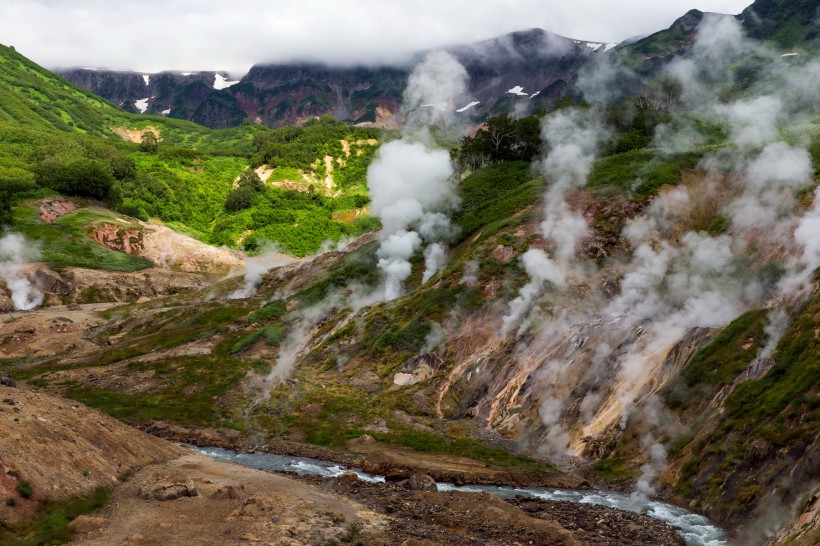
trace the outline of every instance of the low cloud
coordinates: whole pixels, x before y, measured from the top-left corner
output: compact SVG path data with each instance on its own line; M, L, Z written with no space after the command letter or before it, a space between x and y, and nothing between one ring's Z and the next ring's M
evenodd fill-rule
M568 37L615 43L631 36L649 34L666 27L692 7L736 14L749 3L741 0L716 0L653 2L646 0L629 0L604 4L593 0L582 0L569 4L553 1L524 0L512 6L499 0L437 2L426 0L414 3L386 3L373 0L355 0L343 3L331 3L315 0L291 3L261 4L253 0L236 0L228 4L214 0L184 0L131 2L48 0L0 0L0 34L5 42L47 67L89 66L146 71L175 70L225 70L240 75L255 63L305 60L344 64L407 61L408 53L456 43L468 43L536 26Z

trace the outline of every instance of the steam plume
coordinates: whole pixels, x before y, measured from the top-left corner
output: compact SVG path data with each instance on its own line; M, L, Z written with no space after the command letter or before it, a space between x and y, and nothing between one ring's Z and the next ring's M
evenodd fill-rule
M453 171L448 153L444 150L434 149L424 143L428 138L422 126L429 123L445 122L452 113L447 103L465 91L466 71L452 56L441 51L427 56L411 74L405 94L405 109L410 110L408 117L408 129L401 140L390 142L381 147L377 156L368 169L368 187L372 202L371 211L382 220L378 267L383 271L385 284L384 295L386 300L393 300L402 293L405 281L413 271L410 260L424 245L425 269L423 278L425 282L446 264L446 244L455 233L448 216L458 206L459 200L450 181Z
M238 288L227 296L230 299L245 299L254 295L259 284L266 273L274 268L283 266L293 262L293 258L280 253L276 245L271 245L264 250L259 256L245 256L245 272L243 285Z
M550 184L544 198L544 218L541 227L544 238L554 245L554 256L550 257L543 249L530 249L521 257L530 280L511 303L509 312L502 320L502 333L508 334L519 324L541 292L545 282L549 280L556 289L564 289L567 284L567 277L579 243L590 232L587 223L582 215L572 210L566 200L567 194L572 190L585 185L595 159L596 150L603 134L603 130L594 111L571 110L557 112L542 121L542 138L548 143L549 151L539 167Z
M30 310L40 305L43 300L43 294L31 284L24 274L23 267L24 263L38 259L38 253L22 235L15 233L8 233L0 239L0 277L5 283L11 294L13 305L16 310Z

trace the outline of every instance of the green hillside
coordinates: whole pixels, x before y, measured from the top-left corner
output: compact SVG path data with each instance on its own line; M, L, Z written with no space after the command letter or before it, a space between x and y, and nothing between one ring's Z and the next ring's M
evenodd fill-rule
M187 121L127 113L45 70L8 47L0 46L0 223L9 224L31 237L43 238L46 248L54 237L63 238L69 232L74 241L83 241L87 226L72 224L58 232L42 224L34 210L37 199L59 194L101 200L117 211L145 221L154 217L206 242L256 250L269 241L298 256L316 252L324 241L355 235L375 227L363 208L367 203L364 174L375 152L379 131L348 127L326 119L302 128L286 128L277 132L251 123L224 130L211 130ZM240 175L250 167L266 169L266 184L259 182L253 188L236 186ZM158 138L156 148L138 143L147 130ZM74 261L74 265L93 266L93 251ZM73 265L69 253L52 265Z

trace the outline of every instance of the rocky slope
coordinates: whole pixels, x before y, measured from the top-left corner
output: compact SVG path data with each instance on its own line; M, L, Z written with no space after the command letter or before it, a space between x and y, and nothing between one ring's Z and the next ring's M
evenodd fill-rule
M0 469L0 496L16 499L16 505L6 502L0 505L0 521L13 525L33 515L35 507L47 496L58 501L89 494L97 487L115 485L126 475L139 467L175 458L184 453L182 449L146 434L140 433L105 415L74 402L23 389L0 386ZM33 490L29 498L22 497L17 486L22 481L28 482Z
M61 76L73 83L88 90L133 113L164 115L181 119L193 119L198 109L211 95L236 83L224 72L198 72L194 73L166 72L147 74L134 72L101 70L84 68L55 71Z

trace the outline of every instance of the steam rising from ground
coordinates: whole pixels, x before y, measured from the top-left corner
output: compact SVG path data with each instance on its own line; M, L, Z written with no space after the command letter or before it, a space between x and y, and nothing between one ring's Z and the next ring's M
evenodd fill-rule
M570 206L572 192L586 184L598 145L606 136L599 109L558 111L543 120L542 135L549 153L538 164L549 185L544 198L544 220L541 226L547 250L532 247L519 258L530 280L510 304L501 333L533 333L519 343L516 360L523 382L536 400L543 426L542 451L551 455L580 454L592 439L604 441L613 430L623 430L631 418L642 415L650 430L671 426L671 418L655 411L646 413L652 396L675 371L668 366L680 365L686 339L703 329L723 327L744 312L804 288L820 263L820 188L806 212L795 200L796 193L810 184L815 173L804 135L786 132L819 105L820 62L791 67L746 39L733 17L705 17L692 50L667 66L664 76L680 82L680 103L701 119L716 120L727 128L731 145L706 153L698 168L698 186L666 187L620 234L633 250L627 263L610 263L599 273L576 257L581 242L591 233L584 217ZM675 101L669 101L671 121L656 128L655 144L661 157L696 150L708 141L690 116L676 112ZM733 102L720 96L737 58L753 50L771 58L758 89ZM646 460L635 497L638 501L652 493L654 479L666 467L666 452L656 433L646 435L641 443ZM607 87L620 78L634 82L627 68L601 64L602 73L590 72L581 77L581 87L590 99L607 100L620 95ZM769 314L765 343L750 366L772 356L789 320L787 314L778 308ZM727 228L708 232L693 228L706 203ZM768 264L786 265L786 274L780 282L767 277L761 266ZM617 279L620 287L615 295L597 288L603 275ZM541 324L536 321L543 315L561 317ZM515 390L519 401L527 396Z
M31 284L24 274L23 265L27 262L33 261L39 258L39 254L22 235L15 233L7 233L0 240L0 277L5 283L10 293L15 310L30 310L40 305L43 300L43 293Z
M598 119L597 110L580 110L558 111L542 120L542 138L548 145L548 153L539 166L549 185L544 198L544 220L541 225L543 238L553 246L553 257L541 249L530 249L520 258L531 280L521 290L518 297L511 302L509 312L502 320L502 333L507 334L517 328L537 297L541 294L547 281L557 290L566 289L567 279L579 242L589 234L587 222L581 214L572 210L566 201L567 194L572 190L585 185L595 159L597 148L605 133Z
M264 249L262 253L256 256L245 256L245 268L244 281L243 285L227 296L230 299L245 299L254 295L265 274L272 269L290 264L294 261L290 256L280 253L274 244Z
M380 235L381 244L378 253L378 267L383 271L385 279L385 300L393 300L402 293L404 282L412 272L410 259L427 243L424 253L426 260L425 282L445 264L446 249L441 243L452 237L453 229L445 212L449 213L458 205L458 199L449 179L452 174L449 155L446 151L431 149L419 142L413 142L404 139L383 145L377 157L368 169L368 188L372 198L371 211L382 220L383 229Z
M425 260L424 283L444 267L447 256L446 244L456 234L448 216L457 208L459 201L450 179L453 173L449 155L446 151L430 147L427 143L430 139L424 126L433 123L446 125L452 114L452 100L465 92L467 75L464 68L448 53L437 52L429 55L418 65L410 76L405 94L405 109L409 110L407 130L401 140L390 142L381 147L376 158L368 169L368 189L371 196L371 211L382 220L378 266L384 274L384 299L391 300L401 295L406 280L412 272L411 260L422 248Z

